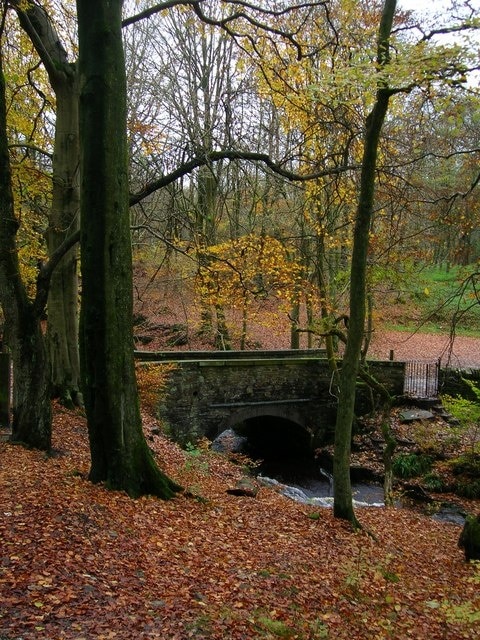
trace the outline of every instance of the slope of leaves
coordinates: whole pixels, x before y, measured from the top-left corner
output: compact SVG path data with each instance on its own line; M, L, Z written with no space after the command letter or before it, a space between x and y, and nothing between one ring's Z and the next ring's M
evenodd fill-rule
M240 467L209 451L184 452L155 432L156 423L145 415L145 429L153 450L170 476L189 490L169 503L147 497L136 501L88 482L88 452L86 426L82 415L55 408L54 453L52 457L0 442L0 639L185 639L239 640L286 638L313 640L324 638L448 638L480 638L475 612L480 606L474 566L465 564L458 545L459 527L400 509L362 509L358 514L366 530L357 534L333 518L331 512L295 503L267 488L261 488L256 499L226 494L242 473Z

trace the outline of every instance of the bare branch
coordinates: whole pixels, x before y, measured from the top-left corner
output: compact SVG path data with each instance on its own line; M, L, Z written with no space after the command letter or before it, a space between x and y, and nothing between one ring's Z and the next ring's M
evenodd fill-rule
M480 23L476 22L472 22L468 20L460 24L449 26L442 27L437 29L434 29L427 33L424 33L420 41L427 41L431 40L437 36L441 35L445 35L455 33L459 33L472 30L476 30L480 29Z
M50 281L54 270L64 256L80 239L80 231L78 230L65 239L65 240L51 255L48 261L41 264L38 272L36 285L36 295L34 303L34 308L37 315L41 314L45 308L48 296Z
M34 151L52 160L53 158L53 154L35 145L27 143L13 143L8 145L8 149L18 148L30 150Z
M173 7L178 6L185 6L197 4L205 0L192 0L188 1L184 0L168 0L165 2L157 4L139 13L122 20L122 26L125 27L134 24Z
M202 7L204 0L170 0L153 6L135 15L125 19L122 23L124 27L135 23L173 7L182 5L190 7L201 21L212 26L216 26L223 29L231 36L235 38L248 38L254 46L251 34L239 31L234 27L235 23L244 22L260 30L283 38L296 49L298 60L303 57L302 47L295 37L296 33L300 32L307 18L298 25L294 31L287 31L257 19L254 15L261 15L265 17L277 18L301 10L328 6L326 0L313 0L290 5L281 9L266 8L260 7L252 3L241 0L222 0L223 4L241 8L223 18L214 18L206 14Z
M243 160L263 163L276 174L293 182L304 182L331 175L336 175L350 171L355 171L359 169L360 165L347 165L330 167L320 171L307 174L300 174L289 170L274 162L267 154L253 152L232 151L224 151L212 152L206 155L199 156L183 164L172 172L161 177L145 185L141 191L130 195L130 206L138 203L142 200L156 191L174 182L178 179L199 167L223 160Z

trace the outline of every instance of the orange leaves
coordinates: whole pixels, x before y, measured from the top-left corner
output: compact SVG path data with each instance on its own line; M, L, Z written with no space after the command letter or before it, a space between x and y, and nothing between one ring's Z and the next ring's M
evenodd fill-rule
M456 544L460 528L399 509L359 509L359 518L376 539L362 533L353 533L324 509L315 521L308 517L311 508L291 501L264 487L255 499L231 496L225 492L241 471L217 453L201 451L208 467L185 468L190 456L158 435L149 442L171 477L178 479L180 472L190 476L204 500L200 502L182 495L167 503L147 497L134 501L123 494L90 484L84 477L87 434L81 414L56 409L54 429L56 456L46 459L40 454L7 444L0 445L0 636L31 640L54 639L185 640L189 639L236 640L287 637L302 639L371 640L375 638L450 640L478 638L477 627L469 622L478 606L478 585L469 581L475 570L466 564Z
M145 409L150 411L154 414L156 412L158 405L165 390L168 380L168 375L175 365L171 364L147 363L136 362L136 377L139 396L142 405Z

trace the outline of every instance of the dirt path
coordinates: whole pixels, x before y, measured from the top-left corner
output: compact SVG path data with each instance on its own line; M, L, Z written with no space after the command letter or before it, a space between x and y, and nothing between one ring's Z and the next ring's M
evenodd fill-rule
M450 366L456 368L480 368L480 338L466 337L455 337L452 347L448 335L387 331L380 331L373 336L369 352L373 357L384 359L389 359L390 350L394 350L394 360L434 361L441 358L442 366Z

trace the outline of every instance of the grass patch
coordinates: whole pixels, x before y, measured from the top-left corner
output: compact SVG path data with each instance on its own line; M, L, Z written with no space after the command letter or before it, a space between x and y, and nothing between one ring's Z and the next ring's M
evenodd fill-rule
M401 324L388 322L382 324L385 330L406 333L411 333L413 332L422 334L445 335L446 331L450 331L450 325L427 322L423 322L419 328L419 321L414 319L406 319L404 323ZM456 327L455 334L460 337L465 337L480 338L480 331L475 328L470 328Z
M448 270L437 267L427 267L420 271L417 278L413 279L414 286L410 291L410 298L420 307L421 315L428 324L424 325L423 330L438 331L449 329L454 318L458 320L457 328L458 332L471 331L474 335L478 335L478 327L480 323L480 305L472 303L472 297L473 289L471 284L464 286L470 270L464 267L453 267Z
M387 321L384 326L387 330L407 332L415 330L423 333L442 334L449 332L453 322L458 336L480 337L480 305L476 301L475 293L479 285L478 276L474 275L475 265L464 266L452 266L448 270L444 267L407 263L401 277L396 273L393 279L388 279L388 274L384 276L390 284L390 293L385 303L393 310L393 314L385 310Z

